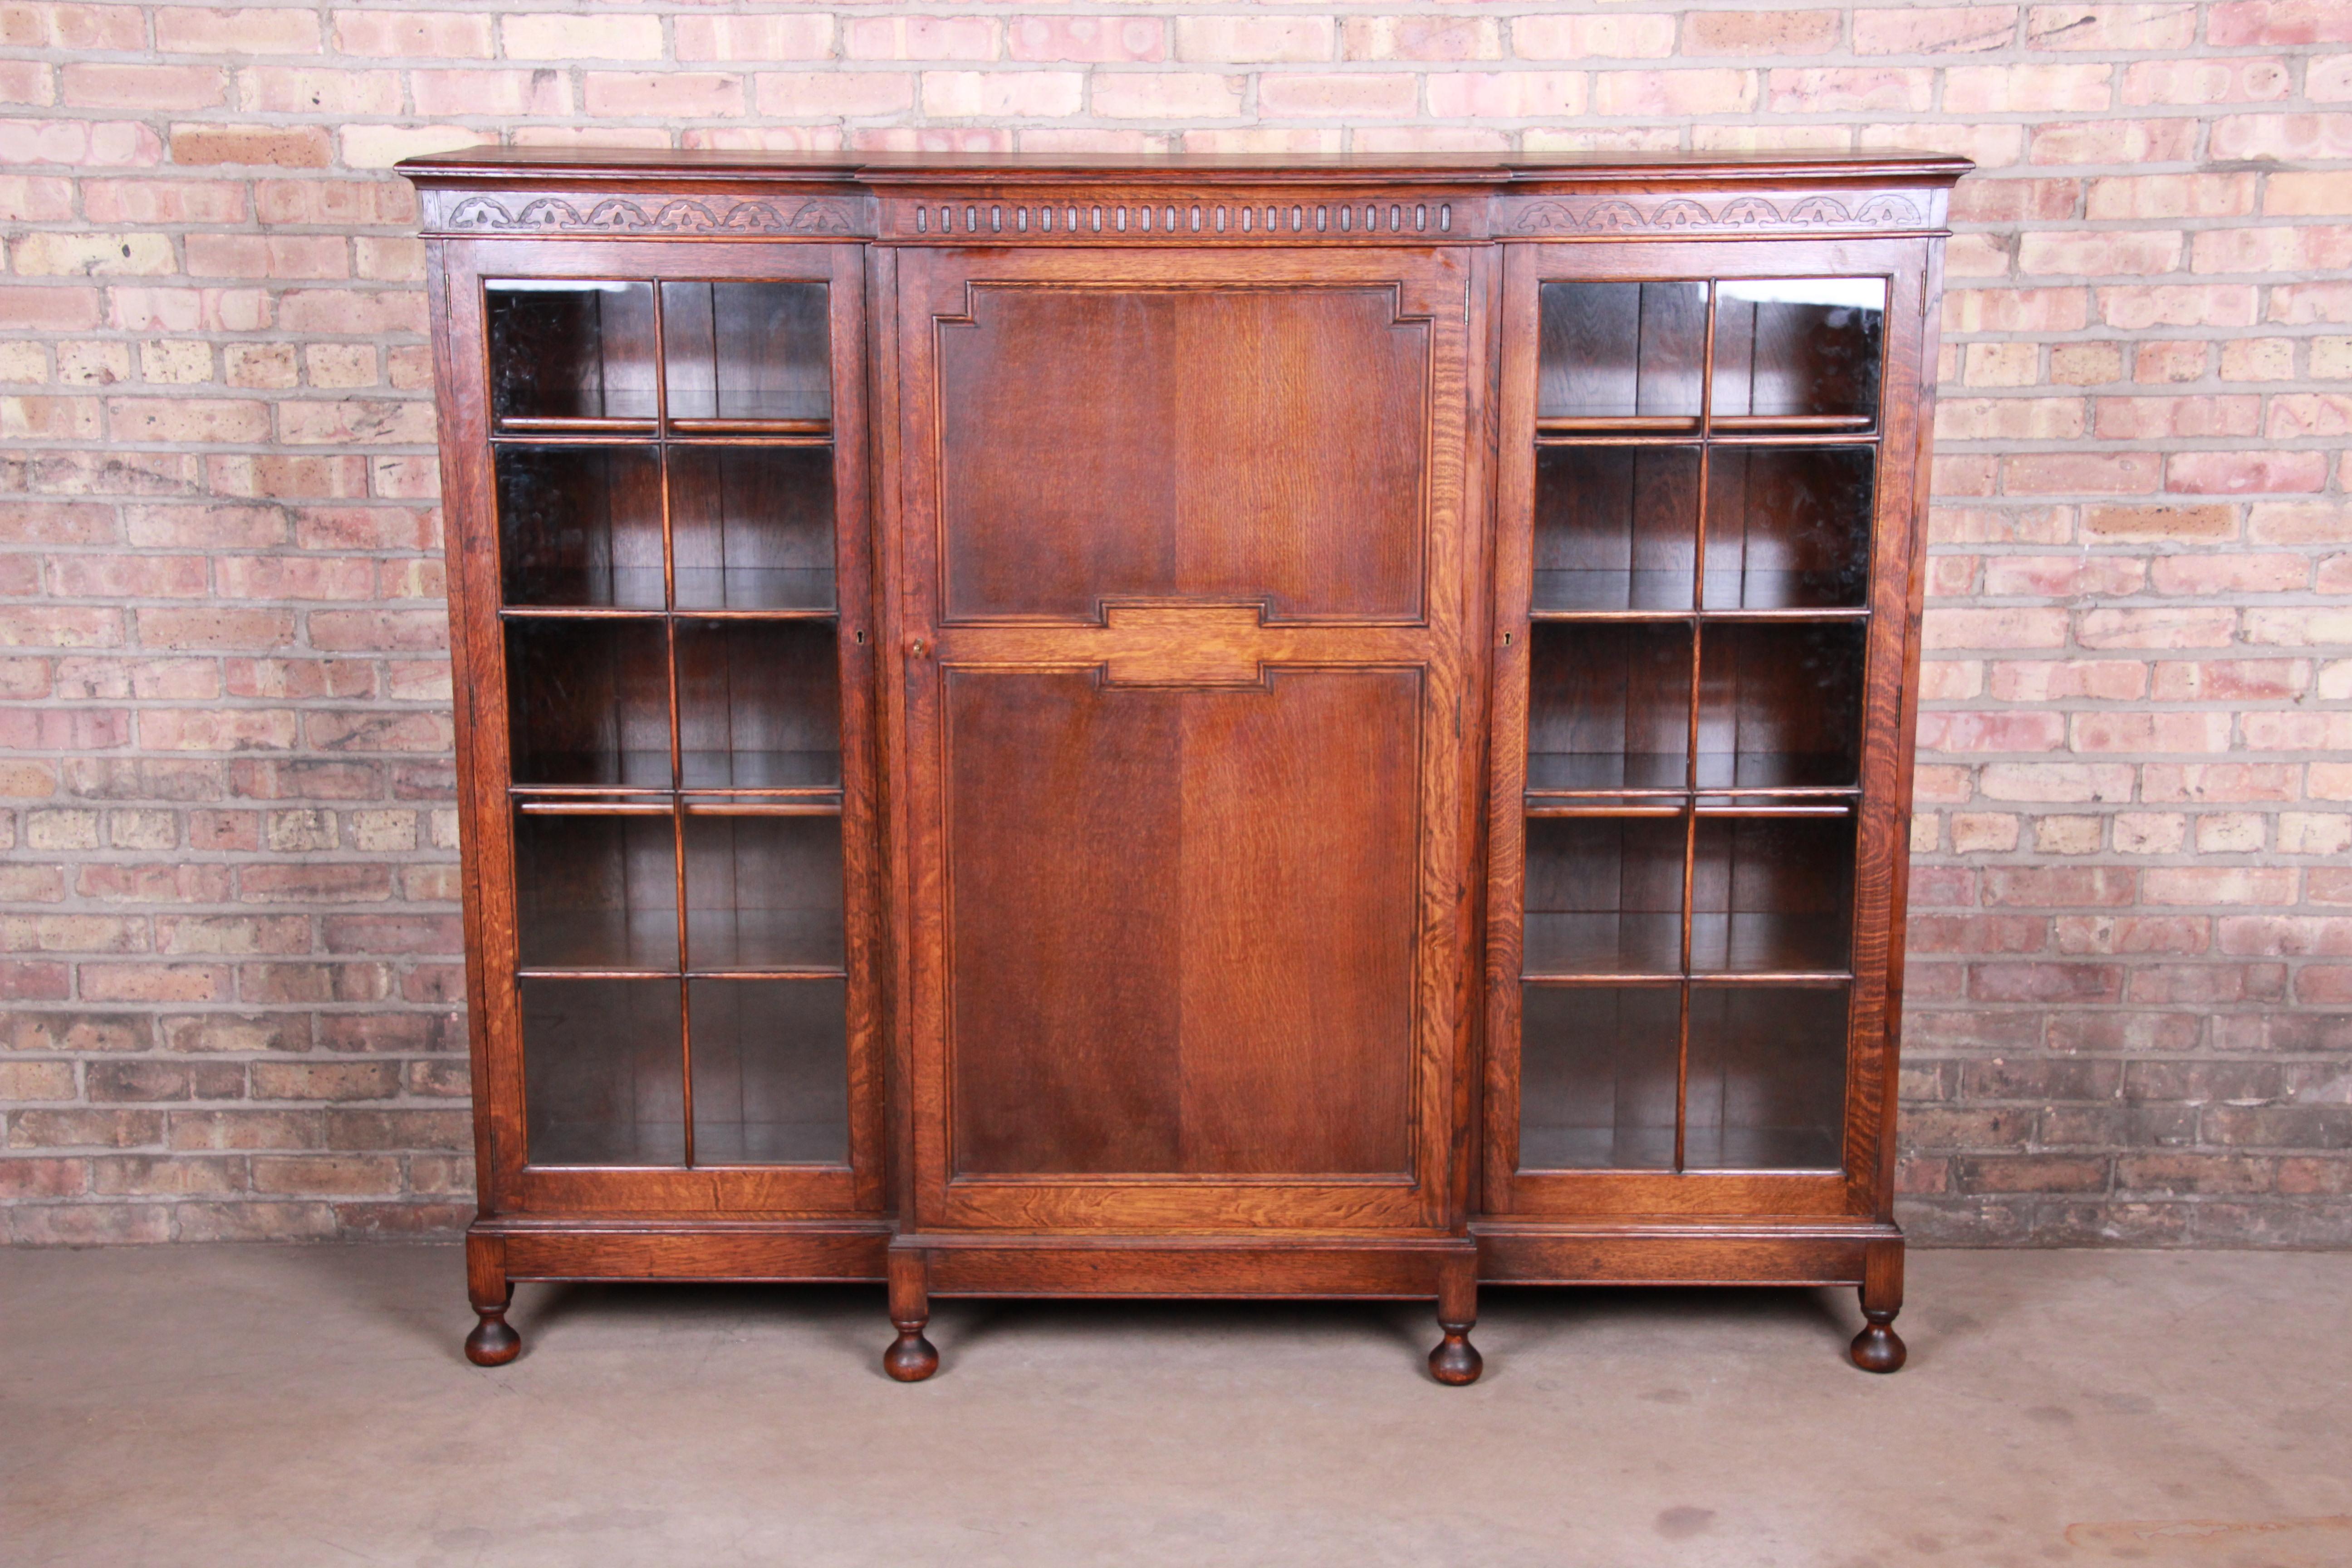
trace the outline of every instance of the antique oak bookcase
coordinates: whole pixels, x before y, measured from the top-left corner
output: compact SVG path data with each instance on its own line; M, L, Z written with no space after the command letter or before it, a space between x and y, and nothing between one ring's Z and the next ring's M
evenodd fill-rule
M428 238L448 526L480 1208L467 1247L477 1363L519 1352L506 1313L516 1279L887 1280L894 1377L928 1376L932 1296L1177 1296L1423 1298L1437 1304L1436 1377L1466 1384L1479 1283L1853 1283L1864 1368L1899 1367L1903 1241L1892 1215L1893 1102L1931 375L1950 157L1789 155L1605 161L941 158L493 151L412 160Z

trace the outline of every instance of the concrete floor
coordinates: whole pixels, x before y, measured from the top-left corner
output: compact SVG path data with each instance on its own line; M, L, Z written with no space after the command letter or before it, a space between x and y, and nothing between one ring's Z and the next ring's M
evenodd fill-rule
M462 1265L455 1247L219 1247L0 1252L0 1563L100 1568L318 1565L1018 1565L1299 1564L1432 1568L2109 1563L2207 1568L2344 1568L2352 1549L2352 1254L1915 1253L1906 1373L1873 1378L1843 1360L1857 1319L1850 1291L1489 1291L1477 1336L1489 1371L1471 1390L1440 1388L1421 1371L1433 1332L1427 1310L1410 1306L942 1303L931 1331L944 1366L929 1384L894 1385L877 1365L887 1331L878 1289L522 1287L516 1306L525 1356L490 1373L464 1363Z

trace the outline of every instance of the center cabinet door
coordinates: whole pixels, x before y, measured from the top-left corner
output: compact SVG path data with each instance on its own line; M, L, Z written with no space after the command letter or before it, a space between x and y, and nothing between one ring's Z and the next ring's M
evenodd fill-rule
M898 253L898 502L893 542L902 682L898 870L908 942L915 1225L925 1229L1444 1228L1461 1210L1475 779L1483 710L1466 588L1478 558L1465 520L1484 500L1465 451L1473 388L1486 380L1466 319L1485 272L1465 251L902 250Z

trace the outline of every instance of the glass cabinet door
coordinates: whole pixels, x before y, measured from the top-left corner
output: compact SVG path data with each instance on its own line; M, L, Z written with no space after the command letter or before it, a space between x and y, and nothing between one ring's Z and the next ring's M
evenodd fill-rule
M1843 1168L1872 539L1877 496L1886 280L1884 277L1539 282L1528 597L1517 1169L1520 1172L1836 1172Z
M490 279L484 283L503 643L527 1164L536 1167L841 1166L849 1145L840 645L828 283L628 279Z

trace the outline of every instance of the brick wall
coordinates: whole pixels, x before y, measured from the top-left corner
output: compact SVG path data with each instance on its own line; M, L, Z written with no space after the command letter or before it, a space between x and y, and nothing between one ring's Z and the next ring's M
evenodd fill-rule
M1654 4L875 4L821 10L688 4L197 6L0 0L0 1005L1 1216L19 1242L413 1233L461 1223L469 1177L436 470L412 194L383 169L401 154L473 143L1244 150L1932 147L1973 156L1950 254L1908 1018L1906 1218L1933 1240L2319 1244L2352 1241L2352 6L2343 0L1732 9Z

